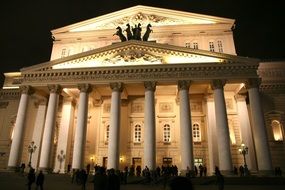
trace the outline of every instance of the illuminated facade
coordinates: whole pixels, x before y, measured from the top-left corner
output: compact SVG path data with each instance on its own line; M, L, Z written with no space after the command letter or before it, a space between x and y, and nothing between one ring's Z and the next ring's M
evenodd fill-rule
M0 92L0 144L1 152L0 169L14 169L22 163L28 163L31 155L28 151L29 144L33 141L37 147L31 158L31 163L33 167L62 173L66 171L69 164L75 169L84 167L88 164L97 164L112 168L121 169L126 166L135 165L148 166L151 170L164 164L176 164L181 172L200 164L207 166L210 175L216 165L226 174L231 172L233 168L243 164L243 159L238 150L242 142L250 149L246 156L249 169L261 173L272 171L274 167L280 166L284 169L284 132L285 82L284 63L280 62L261 63L258 59L236 56L232 28L235 20L230 19L145 6L136 6L51 31L54 41L50 61L21 69L21 72L5 73L5 80L3 88ZM119 37L114 34L118 25L124 30L128 23L133 27L140 22L144 35L146 26L150 23L153 31L147 41L135 40L120 41Z

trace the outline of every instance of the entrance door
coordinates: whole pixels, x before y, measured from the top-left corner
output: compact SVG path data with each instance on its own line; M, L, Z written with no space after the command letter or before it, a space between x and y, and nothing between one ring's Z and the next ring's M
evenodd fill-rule
M139 157L134 157L132 160L132 164L134 167L135 169L137 166L141 166L142 168L141 164L142 166L142 159Z
M163 166L167 167L165 166L171 166L172 164L172 158L168 157L164 157L163 160Z
M103 157L103 167L107 168L108 157Z

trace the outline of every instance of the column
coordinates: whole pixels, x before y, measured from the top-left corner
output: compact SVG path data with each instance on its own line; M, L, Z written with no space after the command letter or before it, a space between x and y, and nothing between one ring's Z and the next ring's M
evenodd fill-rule
M225 174L230 174L232 170L232 161L231 157L230 140L228 125L228 122L226 108L223 86L225 85L225 81L221 80L216 80L212 81L212 88L214 92L215 111L216 117L216 121L217 141L218 145L219 165L219 169Z
M218 166L219 164L219 160L217 142L216 121L215 106L213 98L213 95L207 97L207 127L208 145L209 163L209 169L208 173L211 174L215 171L215 166Z
M180 142L181 148L180 146L181 156L181 173L186 174L187 168L188 166L190 170L194 171L194 167L193 148L193 141L192 132L191 115L189 97L189 90L190 82L188 81L178 81L179 96L180 102Z
M251 115L252 119L252 126L253 134L255 145L256 155L257 159L258 169L260 173L269 174L273 171L272 166L271 157L269 147L267 134L262 107L260 101L260 97L259 93L258 84L259 84L257 79L249 79L246 83L246 87L248 90L250 106Z
M148 167L153 172L156 168L156 142L155 121L155 101L154 94L156 87L156 82L153 82L149 81L151 82L146 82L144 83L145 89L145 96L144 117L144 165Z
M235 97L237 102L237 106L239 119L241 132L241 139L244 144L248 147L248 155L245 156L247 157L246 159L248 167L249 170L256 171L257 169L255 154L254 141L253 143L252 132L249 117L246 102L245 100L246 96L240 95L236 95Z
M123 84L121 83L111 83L110 86L112 90L111 101L111 110L110 115L111 113L110 124L109 140L108 145L108 158L107 169L111 169L112 168L116 170L119 169L119 148L120 138L119 140L120 134L120 121L121 101L121 93L123 89Z
M61 91L61 87L58 85L49 85L48 87L50 92L48 105L47 112L44 129L42 142L40 160L39 168L44 171L46 171L46 172L50 170L50 158L52 154L53 139L53 135L56 122L56 118L58 105L59 95Z
M58 141L56 153L56 159L55 163L54 172L64 173L65 171L66 160L69 160L70 151L72 135L72 131L74 119L74 112L75 106L74 99L71 97L66 97L68 98L64 98L62 108L62 115L59 130L58 137Z
M18 166L19 168L20 163L20 159L22 154L23 145L23 141L25 128L25 123L26 119L28 102L29 96L32 92L32 90L30 86L21 86L20 88L21 92L21 96L17 114L17 116L14 130L14 134L11 146L9 158L8 163L8 168L11 170L16 170Z
M75 131L74 144L73 155L72 168L75 169L83 169L84 167L84 156L85 152L86 134L87 128L88 108L88 97L89 93L91 90L91 86L88 84L79 84L78 87L80 91L78 108L77 119L77 123Z
M33 168L37 168L39 163L39 158L40 152L41 146L40 148L42 138L45 121L46 112L47 108L47 99L43 97L42 97L38 100L37 104L38 108L35 121L34 126L33 136L32 139L37 147L36 151L33 154L31 164Z

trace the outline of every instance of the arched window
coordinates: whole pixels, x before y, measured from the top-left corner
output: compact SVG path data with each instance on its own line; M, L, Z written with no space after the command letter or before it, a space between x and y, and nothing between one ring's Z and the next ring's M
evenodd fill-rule
M109 137L110 125L108 125L106 126L105 135L105 142L108 142L109 141Z
M277 141L283 141L283 137L281 125L279 121L275 120L274 119L271 123L272 128L273 132L274 140Z
M140 143L142 139L141 138L142 134L141 133L141 125L137 124L136 126L135 124L134 131L134 142L136 143Z
M169 124L165 124L163 127L163 142L171 142L171 136L170 125Z
M201 142L201 134L200 125L198 123L194 123L193 126L192 131L193 129L193 142Z

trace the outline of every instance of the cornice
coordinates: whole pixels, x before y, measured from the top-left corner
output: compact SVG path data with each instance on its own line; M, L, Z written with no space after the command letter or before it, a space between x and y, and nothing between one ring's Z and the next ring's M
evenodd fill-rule
M43 71L36 71L23 74L23 80L22 85L42 86L46 84L75 85L75 81L77 83L104 84L117 81L126 82L151 81L171 81L171 82L180 80L207 81L215 79L227 79L227 81L242 80L249 78L258 78L256 71L258 66L259 65L247 64L226 64L209 63L205 64L167 64L134 66L124 67L91 68L79 69L67 69Z

